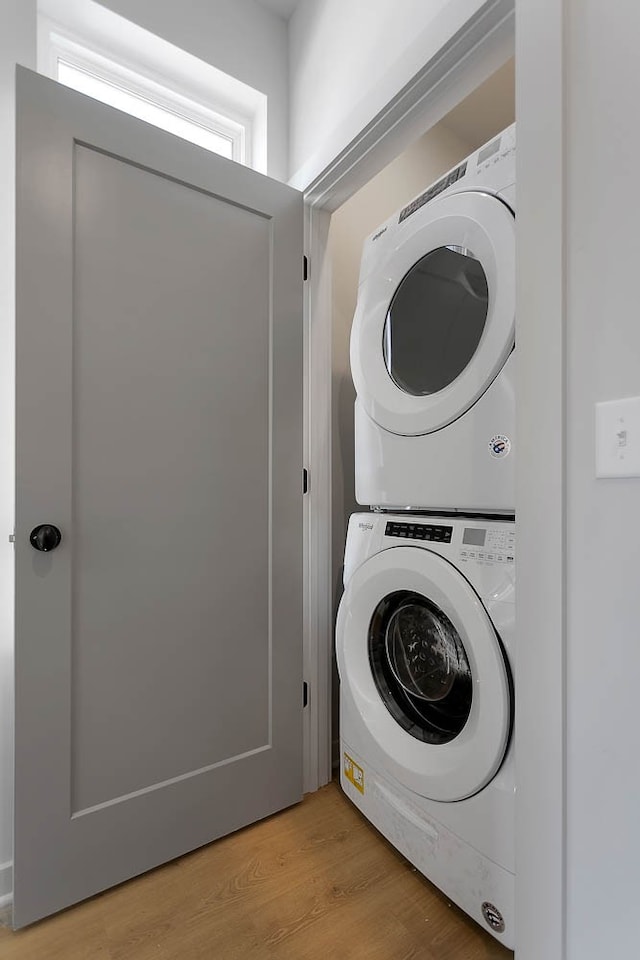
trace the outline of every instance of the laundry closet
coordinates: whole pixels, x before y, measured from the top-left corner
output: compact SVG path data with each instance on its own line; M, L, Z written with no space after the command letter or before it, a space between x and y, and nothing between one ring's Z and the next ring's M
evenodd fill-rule
M515 390L515 185L514 66L511 60L341 207L332 217L329 240L332 269L333 588L337 617L333 704L333 755L345 792L366 817L421 871L506 946L514 944L514 822L513 677L515 673L515 502L514 498Z

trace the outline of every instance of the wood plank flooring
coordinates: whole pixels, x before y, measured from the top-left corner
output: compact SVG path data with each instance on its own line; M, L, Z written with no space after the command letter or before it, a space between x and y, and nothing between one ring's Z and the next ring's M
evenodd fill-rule
M0 960L274 960L473 960L510 960L514 956L478 927L407 863L361 816L334 783L307 797L301 804L17 933L0 928Z

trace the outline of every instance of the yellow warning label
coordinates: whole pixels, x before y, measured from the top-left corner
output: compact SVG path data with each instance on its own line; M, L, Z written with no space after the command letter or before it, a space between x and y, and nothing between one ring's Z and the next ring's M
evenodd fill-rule
M364 771L345 751L344 756L344 775L360 793L364 794Z

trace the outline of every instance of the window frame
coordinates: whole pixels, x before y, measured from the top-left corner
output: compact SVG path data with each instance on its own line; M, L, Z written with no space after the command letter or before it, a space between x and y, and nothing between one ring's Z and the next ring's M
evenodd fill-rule
M95 42L92 36L81 36L41 13L38 19L38 70L42 73L58 81L58 62L62 61L72 67L126 92L190 123L208 130L230 141L232 160L263 172L266 165L266 154L255 140L262 128L266 128L266 98L264 98L264 118L260 106L251 101L263 97L254 91L258 98L230 98L228 88L221 92L219 104L213 98L206 103L197 84L191 90L184 77L173 74L170 63L166 70L158 64L155 70L146 56L137 63L110 44L107 48ZM227 78L233 86L245 86L231 78ZM216 94L214 77L209 88ZM205 70L210 66L202 63Z

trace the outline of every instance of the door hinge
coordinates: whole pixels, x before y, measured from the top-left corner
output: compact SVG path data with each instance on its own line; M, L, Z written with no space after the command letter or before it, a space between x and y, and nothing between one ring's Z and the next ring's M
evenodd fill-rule
M303 495L306 495L309 491L309 474L307 469L303 467Z
M306 255L303 255L303 281L307 281L308 277L308 259Z
M303 708L307 707L309 700L308 682L304 681L303 684Z
M16 540L15 533L10 533L8 539L9 543L15 543Z

